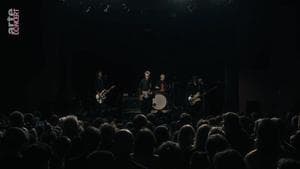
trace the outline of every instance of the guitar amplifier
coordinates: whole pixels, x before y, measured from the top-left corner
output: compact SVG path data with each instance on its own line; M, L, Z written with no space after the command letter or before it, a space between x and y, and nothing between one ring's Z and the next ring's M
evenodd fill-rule
M135 114L140 113L140 102L138 97L136 96L130 96L129 94L125 93L123 94L122 103L122 109L124 113L133 113Z

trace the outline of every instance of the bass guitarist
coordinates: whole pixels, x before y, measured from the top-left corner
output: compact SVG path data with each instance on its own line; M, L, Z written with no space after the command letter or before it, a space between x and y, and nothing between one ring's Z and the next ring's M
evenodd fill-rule
M112 89L116 87L117 86L113 85L108 88L107 87L107 82L104 80L107 79L103 77L103 73L102 71L98 71L97 74L96 83L95 81L95 86L96 96L95 94L96 102L96 113L102 115L108 111L109 111L109 106L107 104L107 96Z
M196 117L197 118L198 118L204 115L205 111L205 103L204 96L201 95L205 92L203 80L197 76L193 76L191 82L188 83L187 90L187 97L188 107L191 114L191 115Z

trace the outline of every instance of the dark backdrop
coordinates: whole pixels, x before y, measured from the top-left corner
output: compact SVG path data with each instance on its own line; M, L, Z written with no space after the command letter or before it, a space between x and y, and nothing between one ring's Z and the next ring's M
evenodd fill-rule
M93 95L93 87L96 69L101 69L108 74L110 78L120 86L122 92L128 92L133 93L144 71L149 68L157 78L159 72L165 72L171 77L175 77L185 85L192 75L197 74L203 77L211 85L220 80L224 85L218 96L226 104L218 110L238 110L238 73L241 68L267 70L272 57L278 57L251 51L269 51L272 46L268 40L270 35L265 32L272 32L272 27L277 20L272 18L279 6L285 6L289 7L296 3L282 1L271 2L249 1L205 1L193 1L197 7L190 13L188 2L165 4L154 1L150 4L128 1L129 12L116 4L112 4L108 12L103 11L108 5L101 1L87 1L82 4L76 1L37 1L33 3L17 2L10 1L5 7L18 6L21 10L21 35L17 37L11 37L7 36L9 48L4 49L7 53L9 69L5 72L8 80L4 81L9 87L5 89L6 105L5 110L11 110L16 108L30 110L43 107L57 111L66 109L71 100L77 97L88 97ZM262 35L268 35L262 39Z

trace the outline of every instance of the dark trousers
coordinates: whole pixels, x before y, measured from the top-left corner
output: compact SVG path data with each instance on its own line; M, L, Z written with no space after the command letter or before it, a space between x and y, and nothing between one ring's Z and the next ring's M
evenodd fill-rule
M104 117L107 112L107 104L105 103L101 103L103 104L96 103L96 109L94 114L92 114L92 117Z
M203 102L199 102L194 105L189 107L189 111L193 118L198 120L198 119L206 117L205 116L203 108L204 108Z
M151 98L143 99L141 102L141 113L146 114L150 113L152 108L152 98L150 97Z

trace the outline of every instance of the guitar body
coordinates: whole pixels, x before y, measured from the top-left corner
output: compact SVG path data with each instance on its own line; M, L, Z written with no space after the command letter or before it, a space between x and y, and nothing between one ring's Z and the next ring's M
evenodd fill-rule
M102 104L106 98L106 95L104 94L104 90L101 92L96 94L96 101L100 104Z
M197 94L191 95L189 96L188 99L190 105L192 106L201 101L201 97L200 92L195 93Z
M151 97L152 96L152 92L150 90L148 91L142 91L141 96L140 94L139 100L142 101Z
M195 93L194 95L190 95L188 98L188 101L191 106L193 106L199 102L200 102L203 100L200 98L215 90L215 88L216 90L218 86L215 86L211 88L205 92L201 94L200 92Z
M97 93L95 97L97 102L100 104L103 104L107 97L106 95L114 88L117 86L114 85L112 86L108 89L104 89L100 92Z
M193 100L192 99L191 104L192 106L199 102L201 102L201 98L197 98Z

